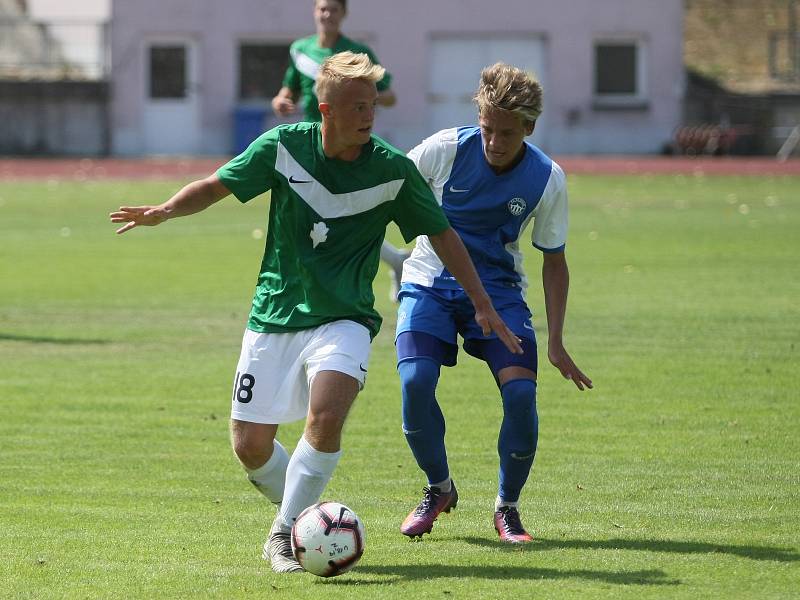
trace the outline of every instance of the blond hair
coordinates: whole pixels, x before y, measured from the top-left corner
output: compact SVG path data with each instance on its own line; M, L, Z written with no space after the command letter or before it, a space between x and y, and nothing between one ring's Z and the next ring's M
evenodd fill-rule
M483 114L487 109L498 109L508 111L519 115L526 124L534 123L542 112L542 87L533 74L504 63L497 63L482 70L480 84L474 99L478 107L479 114Z
M315 84L315 92L320 102L328 102L332 94L342 83L352 80L359 80L376 83L384 77L385 69L379 65L373 64L365 53L358 54L348 51L335 54L324 61L321 66Z

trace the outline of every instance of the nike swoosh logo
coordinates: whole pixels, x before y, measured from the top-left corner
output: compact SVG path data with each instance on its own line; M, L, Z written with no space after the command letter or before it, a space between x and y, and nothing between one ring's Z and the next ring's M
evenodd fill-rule
M469 189L458 189L451 185L449 189L450 192L455 193L464 193L469 191Z
M523 323L523 326L528 329L532 331L535 329L530 325L527 323Z
M292 183L311 183L311 181L299 180L295 179L293 175L289 177L289 182Z
M360 364L359 367L362 372L366 373L367 371L368 370L363 367L363 364Z
M530 458L534 456L534 453L528 454L530 455L521 456L514 452L511 452L511 457L517 460L525 460Z

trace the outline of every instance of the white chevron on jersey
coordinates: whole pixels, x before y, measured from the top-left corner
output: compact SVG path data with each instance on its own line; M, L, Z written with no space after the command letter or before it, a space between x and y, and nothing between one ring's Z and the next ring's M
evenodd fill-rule
M286 178L293 191L324 219L344 217L366 212L385 202L395 200L406 179L392 180L373 187L347 193L333 194L300 165L282 144L278 142L275 170Z
M290 54L296 68L300 73L315 81L321 66L321 65L305 54L295 49L290 49Z

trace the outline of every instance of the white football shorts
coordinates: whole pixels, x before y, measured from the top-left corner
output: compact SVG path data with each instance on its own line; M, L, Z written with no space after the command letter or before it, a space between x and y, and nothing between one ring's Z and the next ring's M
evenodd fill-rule
M247 422L274 424L293 422L307 417L310 384L318 371L327 370L342 372L358 380L360 389L364 388L370 351L370 337L368 328L351 320L339 320L316 328L284 333L260 333L248 329L244 333L240 357L237 366L232 399L231 418Z

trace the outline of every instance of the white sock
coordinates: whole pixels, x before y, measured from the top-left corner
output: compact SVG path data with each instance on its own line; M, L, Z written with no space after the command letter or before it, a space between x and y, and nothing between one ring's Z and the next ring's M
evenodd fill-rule
M384 241L381 247L380 258L391 266L395 271L402 271L402 266L404 261L409 255L408 251L398 249L388 242Z
M502 507L506 506L511 507L518 507L519 503L518 501L512 502L505 501L501 499L498 494L495 501L495 511L498 511Z
M248 479L269 501L275 504L279 504L282 500L284 492L286 472L287 466L289 462L289 456L285 449L277 440L273 440L273 452L269 460L259 468L251 470L245 467Z
M291 526L299 514L306 508L318 502L341 456L341 451L330 453L321 452L312 447L305 438L301 437L289 461L286 473L286 481L284 495L280 511L280 516L286 531L290 530Z
M452 486L450 477L447 479L438 483L429 484L429 487L434 487L438 488L441 492L446 493L450 493Z

